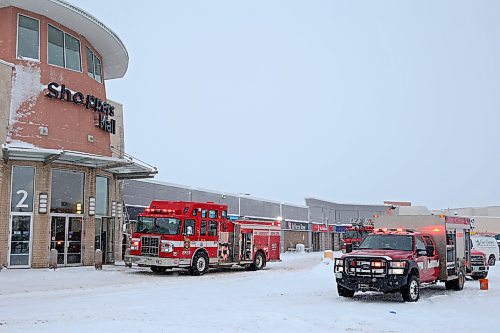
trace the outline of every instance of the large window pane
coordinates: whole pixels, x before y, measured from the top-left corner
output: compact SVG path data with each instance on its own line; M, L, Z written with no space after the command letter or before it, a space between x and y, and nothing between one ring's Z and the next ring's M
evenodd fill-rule
M79 40L65 33L65 44L66 54L65 52L66 60L66 68L72 69L77 71L81 71L80 43Z
M59 170L52 170L51 202L51 212L58 213L83 214L84 177L84 173Z
M95 68L94 72L95 74L95 78L98 82L102 82L101 71L101 61L96 57L94 57L95 63Z
M87 67L88 75L93 78L94 78L94 56L91 50L87 47L86 50L87 63Z
M18 35L18 43L17 58L26 58L35 59L39 60L39 21L19 14Z
M35 167L28 167L14 166L12 170L12 181L11 204L11 212L33 212L34 184Z
M100 216L104 216L108 215L108 204L109 200L108 195L109 191L108 178L104 177L96 176L96 209L95 214Z
M59 66L64 67L65 62L64 61L64 33L60 30L53 27L49 25L48 28L48 63Z

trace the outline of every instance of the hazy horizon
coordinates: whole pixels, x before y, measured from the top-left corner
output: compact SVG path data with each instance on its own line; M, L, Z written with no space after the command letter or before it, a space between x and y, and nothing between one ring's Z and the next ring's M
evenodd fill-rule
M232 193L249 193L256 197L304 205L304 197L315 197L340 203L381 204L384 200L407 201L432 208L451 208L500 204L500 157L498 153L500 109L500 3L494 0L478 2L442 0L434 1L257 1L247 2L221 1L126 1L68 0L98 18L119 35L130 55L129 70L124 78L107 82L107 97L124 104L125 140L126 152L159 168L157 180Z

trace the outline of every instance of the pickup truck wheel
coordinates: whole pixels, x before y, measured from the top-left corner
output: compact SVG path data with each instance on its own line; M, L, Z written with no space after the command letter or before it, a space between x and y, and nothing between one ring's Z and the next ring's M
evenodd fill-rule
M488 265L490 266L494 266L496 262L496 259L494 255L493 254L491 255L490 256L488 260Z
M199 276L203 275L208 269L208 258L206 254L202 252L197 252L194 257L192 266L190 270L192 275Z
M418 301L420 293L419 280L417 276L413 275L411 275L408 280L408 282L401 290L402 296L404 301L409 302L414 302Z
M338 284L337 283L337 288L338 294L339 296L344 297L352 298L354 296L355 292L355 291L348 289Z

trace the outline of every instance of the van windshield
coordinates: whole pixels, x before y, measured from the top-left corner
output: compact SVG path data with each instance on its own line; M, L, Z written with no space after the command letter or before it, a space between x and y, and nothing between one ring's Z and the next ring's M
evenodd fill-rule
M145 233L151 233L169 235L175 235L179 234L181 222L178 218L162 218L142 217L138 217L138 221L136 224L136 232Z
M360 245L358 249L383 249L392 250L413 251L413 237L408 235L394 235L390 234L386 235L374 234L370 234L372 235L367 235Z

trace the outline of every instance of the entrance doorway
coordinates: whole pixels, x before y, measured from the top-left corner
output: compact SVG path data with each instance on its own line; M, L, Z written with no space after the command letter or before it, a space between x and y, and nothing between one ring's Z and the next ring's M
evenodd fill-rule
M115 219L110 217L95 217L95 249L101 249L103 256L103 264L113 264L115 260L114 255L114 243L115 233L114 235L115 227Z
M24 267L29 268L31 263L31 245L32 215L22 215L12 214L10 224L9 251L8 267Z
M313 251L320 251L321 249L321 245L322 233L317 232L313 232L312 235L312 239Z
M58 250L58 256L57 261L58 265L67 266L74 266L82 264L82 239L83 217L79 215L59 214L51 214L51 237L50 248Z

